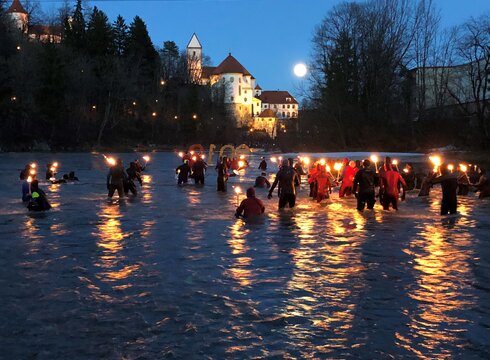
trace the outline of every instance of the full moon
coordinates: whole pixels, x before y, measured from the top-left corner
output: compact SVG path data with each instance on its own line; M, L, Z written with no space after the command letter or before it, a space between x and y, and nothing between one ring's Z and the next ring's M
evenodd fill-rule
M305 76L307 72L307 68L305 64L301 63L294 65L294 74L298 77L303 77Z

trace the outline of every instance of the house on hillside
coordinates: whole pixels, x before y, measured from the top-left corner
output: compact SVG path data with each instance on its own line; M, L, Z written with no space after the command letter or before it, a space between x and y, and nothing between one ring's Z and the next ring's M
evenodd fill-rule
M44 42L61 43L62 31L61 26L41 25L31 25L29 21L29 15L19 0L14 0L5 13L9 14L17 29L31 40Z

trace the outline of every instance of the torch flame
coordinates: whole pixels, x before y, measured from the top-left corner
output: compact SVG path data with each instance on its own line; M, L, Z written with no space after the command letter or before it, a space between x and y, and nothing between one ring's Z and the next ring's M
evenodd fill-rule
M240 160L238 163L239 168L245 167L243 166L245 165L244 161Z
M459 166L461 170L461 171L466 173L467 171L467 166L463 164L460 164Z
M309 165L310 163L310 158L308 157L303 157L303 162L305 165Z
M145 162L149 162L150 161L150 157L147 155L146 155L142 157L145 161Z
M35 163L31 163L30 166L33 170L34 169L37 167L37 164Z
M399 160L395 159L392 161L392 165L398 166L396 165L398 165L398 161Z
M450 164L447 166L447 167L449 171L453 172L454 168L454 165Z
M110 166L112 166L116 165L116 160L112 157L107 157L104 155L105 158L107 162Z
M50 171L54 172L56 169L56 167L52 166L50 169Z
M337 162L337 163L334 164L334 168L336 171L340 171L341 167L342 169L342 164Z
M36 176L36 170L32 169L29 171L30 175L34 176L35 174Z
M30 176L28 176L27 181L29 183L33 182L32 181L32 177Z
M183 152L179 152L178 155L179 157L183 158L184 154Z
M240 194L241 192L241 188L237 186L236 186L234 190L236 194Z
M377 163L379 160L378 156L373 154L374 155L371 155L370 159L375 163Z
M328 165L326 165L326 171L329 172L331 171L331 167Z
M275 162L277 162L277 158L275 157L271 157L271 162L277 163Z
M326 163L326 160L323 158L321 160L320 158L320 163L323 167Z

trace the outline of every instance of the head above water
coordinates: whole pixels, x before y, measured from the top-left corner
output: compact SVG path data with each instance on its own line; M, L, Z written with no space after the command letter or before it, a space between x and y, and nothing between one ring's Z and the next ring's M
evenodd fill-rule
M365 168L369 168L371 165L371 161L369 159L365 159L364 161L363 159L363 167Z
M283 159L282 161L282 165L283 167L287 167L289 164L289 160L287 159Z
M246 194L248 198L254 197L256 196L255 189L252 187L251 187L247 189Z
M349 166L352 168L356 167L356 162L352 160L349 162Z
M261 176L265 176L268 174L265 172L261 172Z

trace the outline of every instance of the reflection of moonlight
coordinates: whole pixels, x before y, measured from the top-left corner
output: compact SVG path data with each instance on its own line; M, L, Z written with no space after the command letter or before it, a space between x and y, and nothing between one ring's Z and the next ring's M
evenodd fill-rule
M294 68L294 74L299 77L303 77L305 76L307 72L307 68L305 64L301 63L297 64L296 64Z

